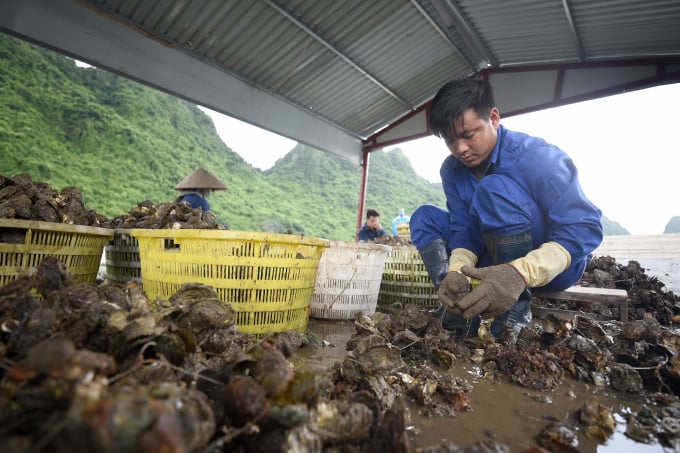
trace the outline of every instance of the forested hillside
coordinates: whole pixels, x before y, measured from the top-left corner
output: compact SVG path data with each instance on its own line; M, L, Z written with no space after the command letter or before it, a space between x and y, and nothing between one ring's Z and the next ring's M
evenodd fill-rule
M354 240L361 173L360 167L323 152L298 144L270 170L263 172L251 166L220 140L210 118L193 104L119 76L94 68L79 68L72 59L0 32L0 173L8 176L26 172L35 180L49 183L56 189L73 185L82 191L88 207L108 217L125 214L140 201L148 200L159 203L173 200L177 194L172 187L196 168L202 166L225 182L230 190L217 192L209 200L218 219L233 229L261 231L287 231L334 240ZM440 184L433 184L416 175L407 158L398 150L387 153L372 152L366 206L381 211L384 225L389 232L390 221L403 207L409 215L419 204L428 203L444 206L444 196ZM605 219L605 231L609 234L628 234L618 225ZM606 231L614 226L624 231Z
M336 240L352 240L354 236L361 170L358 166L306 146L297 146L273 168L266 173L252 167L220 140L209 117L193 104L99 69L77 67L72 59L0 33L0 128L0 174L11 175L24 172L59 189L70 184L80 188L89 207L109 217L125 213L139 202L148 199L156 203L173 200L177 193L171 187L200 165L224 181L231 190L214 193L211 204L220 221L235 229L265 231L291 231ZM398 152L373 152L367 205L381 211L385 220L391 219L401 206L410 212L422 202L444 203L441 188L415 175L407 159Z

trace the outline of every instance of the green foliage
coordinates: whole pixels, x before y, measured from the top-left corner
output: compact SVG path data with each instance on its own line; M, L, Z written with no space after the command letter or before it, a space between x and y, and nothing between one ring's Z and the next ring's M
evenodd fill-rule
M99 69L77 67L72 59L0 33L0 112L0 174L11 175L27 172L36 180L47 182L56 189L71 185L79 187L84 194L86 205L109 218L126 213L139 202L147 199L157 203L174 200L178 193L172 187L197 167L202 166L225 182L230 190L214 192L210 200L219 221L239 230L291 232L336 240L353 240L356 227L361 167L299 144L266 173L248 164L221 141L210 118L193 104ZM398 153L375 152L374 161L390 162L389 167L371 166L367 204L385 212L390 219L400 206L412 211L418 204L418 194L428 194L424 199L443 201L443 195L437 187L416 176L405 157L393 162ZM401 184L408 180L409 189L402 194L392 186L391 172L401 173L396 180Z
M203 167L225 182L230 190L215 192L209 200L219 221L239 230L290 232L335 240L353 241L356 227L361 175L361 167L303 145L296 146L270 170L263 172L251 166L221 141L210 118L193 104L97 68L78 68L73 60L10 36L0 33L0 161L0 174L9 176L25 172L57 189L74 185L82 191L88 207L108 217L124 214L143 200L159 203L173 200L178 195L173 186L196 168ZM433 184L416 175L408 160L399 149L387 153L380 151L371 152L366 207L379 210L387 231L401 207L409 215L422 204L446 205L441 184Z

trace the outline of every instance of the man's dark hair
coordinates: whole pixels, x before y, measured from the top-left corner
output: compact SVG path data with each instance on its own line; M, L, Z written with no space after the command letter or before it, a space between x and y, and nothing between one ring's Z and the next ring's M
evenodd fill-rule
M368 219L371 217L379 217L380 215L378 211L373 209L368 209L366 213L366 219Z
M430 127L434 135L449 140L456 139L454 123L471 107L480 118L486 117L495 106L493 90L488 81L477 77L470 77L447 82L441 87L433 99L430 108Z

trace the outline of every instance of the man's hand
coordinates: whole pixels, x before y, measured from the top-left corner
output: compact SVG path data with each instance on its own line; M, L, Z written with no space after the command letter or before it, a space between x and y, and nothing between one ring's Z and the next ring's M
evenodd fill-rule
M452 271L447 273L440 285L438 292L438 297L446 311L456 316L461 316L462 312L456 303L471 292L471 287L469 279L459 272Z
M475 289L456 303L457 309L461 311L464 318L469 319L481 314L485 318L498 316L509 311L527 286L522 276L510 264L503 264L482 268L462 267L461 272L468 277L479 279L480 283Z

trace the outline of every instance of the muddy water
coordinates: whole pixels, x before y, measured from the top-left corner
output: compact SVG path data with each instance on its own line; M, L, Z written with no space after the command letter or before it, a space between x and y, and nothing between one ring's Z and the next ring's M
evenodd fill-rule
M420 415L418 405L411 405L412 438L417 448L437 446L445 439L461 447L467 447L476 442L490 440L507 445L512 453L522 451L537 445L536 437L544 427L552 421L559 421L572 428L578 427L576 420L577 412L588 397L595 396L599 402L611 411L617 422L616 432L603 445L579 434L579 452L661 452L665 450L658 444L648 445L634 441L624 435L626 414L637 411L643 404L639 394L623 394L609 388L599 388L593 385L567 378L556 390L543 392L530 389L498 379L492 380L482 377L479 368L458 365L451 371L454 375L465 378L473 387L468 395L472 412L457 412L455 417L427 417ZM301 348L294 360L330 369L335 362L343 360L346 354L345 345L356 330L351 322L310 319L308 329L327 345L319 350Z

